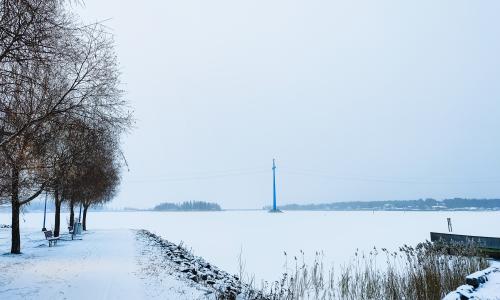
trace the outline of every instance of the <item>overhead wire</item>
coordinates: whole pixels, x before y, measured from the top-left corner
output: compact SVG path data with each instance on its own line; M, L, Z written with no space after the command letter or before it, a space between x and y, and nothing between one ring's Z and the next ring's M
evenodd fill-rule
M134 182L138 183L147 182L163 182L186 181L194 181L212 179L243 176L247 175L260 174L268 172L268 168L265 169L261 168L259 169L235 170L222 171L208 172L198 172L187 175L168 176L158 176L150 178L132 179L128 180L128 182Z
M500 183L500 179L496 178L495 179L467 180L430 180L389 178L368 176L356 176L342 175L326 173L322 171L310 170L302 170L284 167L281 167L280 173L291 174L289 175L311 176L329 178L336 180L348 181L369 182L391 183L410 184L470 184L493 183Z
M393 178L369 176L358 176L334 174L319 170L290 168L281 166L278 170L280 174L327 178L340 181L367 182L382 183L405 184L420 184L424 185L441 184L473 184L496 183L500 183L500 178L491 179L469 180L425 180L410 178ZM235 169L220 171L209 171L195 172L187 174L165 175L156 176L127 180L128 183L143 183L195 181L245 176L261 174L267 173L271 173L271 168L266 168Z

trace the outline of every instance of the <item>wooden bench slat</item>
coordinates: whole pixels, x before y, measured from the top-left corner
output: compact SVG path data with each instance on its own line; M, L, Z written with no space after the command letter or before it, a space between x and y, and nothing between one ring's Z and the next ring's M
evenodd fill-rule
M46 231L44 231L45 238L49 241L49 247L53 246L51 245L53 244L55 245L59 239L59 237L55 237L53 236L53 232L50 230Z

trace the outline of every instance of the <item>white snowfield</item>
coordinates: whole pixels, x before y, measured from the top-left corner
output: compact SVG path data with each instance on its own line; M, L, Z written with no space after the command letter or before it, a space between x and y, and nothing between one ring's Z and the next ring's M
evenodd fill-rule
M210 299L206 292L172 275L165 273L161 281L152 280L141 271L141 266L138 259L139 251L137 242L135 238L135 231L123 229L101 230L92 231L83 235L81 240L71 240L70 236L63 235L57 246L49 248L42 232L30 231L22 235L22 255L4 254L0 256L0 299L187 299ZM10 242L10 229L0 229L0 249L2 253L7 253Z
M271 214L261 211L226 211L193 213L175 212L92 212L89 216L90 232L84 235L81 241L60 241L56 247L50 248L41 231L43 213L28 213L21 216L21 243L22 255L1 255L10 251L10 229L0 229L0 299L207 299L215 296L207 294L207 290L179 278L170 270L159 272L153 278L144 269L150 256L140 255L142 246L135 238L135 233L132 229L146 229L175 244L182 244L195 255L231 274L238 274L240 254L247 275L254 275L258 286L262 280L277 281L284 270L284 250L290 260L304 252L306 261L312 259L316 251L321 251L326 266L333 264L337 267L347 262L358 248L366 253L375 247L395 250L404 244L413 245L428 239L430 231L447 232L446 217L452 217L454 233L491 236L500 236L500 211L488 212L286 212L282 214ZM496 276L477 292L478 299L497 299L489 296L499 294L500 276ZM0 224L8 223L11 215L0 212ZM53 213L49 213L46 228L53 228ZM62 214L62 220L67 219L67 214Z
M487 236L500 236L500 211L482 212L403 212L311 211L297 212L287 211L281 214L270 214L265 211L223 211L221 212L91 212L88 217L89 229L146 229L175 244L182 244L196 255L202 257L210 263L231 274L239 274L239 258L242 258L247 275L253 277L259 285L264 280L272 282L281 278L286 260L290 261L297 257L302 259L302 252L307 263L312 263L316 252L320 252L324 257L325 267L334 264L337 270L352 258L358 248L360 252L369 253L374 247L387 249L394 251L404 244L413 246L430 238L429 232L447 232L447 217L452 219L454 233ZM43 213L25 213L21 221L21 232L37 231L42 227ZM0 224L9 224L10 214L0 213ZM0 254L8 251L8 241L0 242ZM53 212L47 215L47 228L53 228ZM65 221L69 216L65 212L60 218ZM25 245L22 238L22 251ZM286 251L288 258L283 255ZM381 264L386 260L380 259Z

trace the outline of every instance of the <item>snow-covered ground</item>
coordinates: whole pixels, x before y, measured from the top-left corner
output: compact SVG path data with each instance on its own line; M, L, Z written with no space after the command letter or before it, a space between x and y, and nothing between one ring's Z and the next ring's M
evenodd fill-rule
M63 236L55 247L48 247L41 231L25 230L22 236L23 246L23 255L3 254L0 258L0 299L186 299L214 299L205 296L206 291L167 272L162 273L161 281L153 280L147 273L142 270L140 251L135 231L124 229L109 229L92 231L83 235L81 240L73 240L68 236ZM10 229L0 229L0 245L4 253L9 240Z
M500 272L494 272L496 273L492 273L488 278L488 281L481 286L474 294L475 299L482 300L480 299L489 300L499 300L500 298ZM500 268L500 263L495 263L494 265Z
M464 298L466 299L489 300L500 300L500 262L496 261L491 261L491 267L484 270L481 270L467 276L469 284L465 284L457 288L457 290L449 293L443 300L460 300Z
M429 231L447 232L447 216L452 219L454 233L491 236L500 236L500 212L286 212L282 214L272 214L262 211L224 211L216 212L93 212L88 214L89 229L147 229L174 243L182 243L196 254L231 274L238 274L239 270L238 258L241 252L247 273L255 275L256 280L277 280L282 273L285 260L284 251L288 253L289 261L303 250L307 259L312 259L316 251L323 252L325 264L342 264L351 258L357 248L368 253L372 247L394 249L404 244L414 245L429 238ZM43 217L42 213L28 213L23 215L22 230L41 230ZM0 252L8 252L8 244L0 239ZM0 214L0 223L9 223L9 214ZM53 221L53 213L48 215L47 228L51 228ZM68 216L64 215L63 220Z

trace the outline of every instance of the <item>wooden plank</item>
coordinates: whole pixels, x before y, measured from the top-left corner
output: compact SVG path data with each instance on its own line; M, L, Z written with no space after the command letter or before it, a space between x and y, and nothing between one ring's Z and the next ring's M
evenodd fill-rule
M453 242L462 243L471 242L471 241L475 243L482 248L496 249L500 250L500 238L492 237L476 236L466 235L452 234L442 233L430 232L431 241L438 241L440 240L446 242Z
M445 242L458 243L464 243L473 242L477 244L478 246L487 256L498 259L500 258L500 238L492 237L477 236L465 235L452 234L431 232L430 234L432 242L441 241Z

